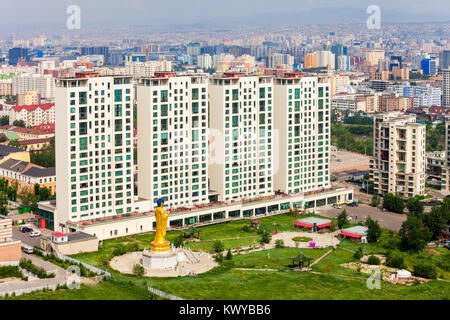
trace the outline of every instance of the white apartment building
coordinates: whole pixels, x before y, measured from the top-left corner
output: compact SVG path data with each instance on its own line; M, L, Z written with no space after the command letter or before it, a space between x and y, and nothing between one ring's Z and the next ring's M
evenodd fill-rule
M208 54L202 54L204 55L199 55L197 58L197 64L200 68L204 69L208 69L212 67L212 57Z
M268 196L273 194L273 101L273 79L269 77L247 76L243 73L225 73L221 76L217 76L210 79L210 144L211 152L209 168L210 189L219 192L219 200L228 201L239 201L252 198Z
M441 187L443 190L450 191L450 121L447 121L446 124L445 132L446 138L445 146L444 165L442 168L442 183Z
M450 107L450 69L444 69L442 73L443 77L442 88L442 105L445 107Z
M335 54L334 54L330 51L319 51L314 53L316 55L317 67L328 67L328 69L335 70Z
M53 99L55 96L55 79L50 75L45 75L35 74L31 75L27 74L22 74L12 78L12 95L23 94L29 91L37 91L42 99Z
M121 76L101 77L96 73L82 73L73 78L67 78L59 79L56 91L56 154L57 198L55 219L55 228L63 225L68 221L74 222L117 215L134 211L133 203L134 199L133 150L133 88L131 76Z
M19 106L15 106L10 109L9 116L9 124L13 125L14 121L19 120L24 121L26 127L30 127L48 123L55 123L55 103L49 103L47 104L27 105Z
M200 75L178 76L174 73L156 73L154 77L140 79L137 91L138 101L138 179L139 183L138 192L140 198L148 199L154 205L158 198L165 198L165 206L174 208L208 203L208 79Z
M278 139L272 143L278 144L278 151L275 156L279 157L277 169L274 173L274 189L285 193L292 194L324 189L330 187L329 149L330 141L330 87L326 78L310 77L304 77L298 74L287 74L283 77L274 79L274 107L273 118L275 132L278 132Z
M416 119L415 115L404 115L398 111L375 115L374 122L374 155L370 161L370 177L374 182L374 187L375 193L382 195L389 193L397 194L403 197L411 197L424 194L425 188L426 157L425 152L426 127L425 124L416 123Z
M393 86L393 92L401 96L408 97L412 97L414 107L418 107L423 106L427 107L436 106L441 106L441 88L437 86L435 87L428 84L421 86L411 86L408 82L401 85Z

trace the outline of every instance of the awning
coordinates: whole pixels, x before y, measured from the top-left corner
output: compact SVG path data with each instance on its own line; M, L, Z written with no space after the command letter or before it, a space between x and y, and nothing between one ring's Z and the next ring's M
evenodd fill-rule
M355 238L359 238L363 237L361 235L348 232L341 232L340 234L341 236L345 236Z
M294 225L297 226L301 227L312 228L313 226L313 225L301 222L295 222Z
M326 223L319 225L317 225L317 228L321 228L330 227L331 226L331 222L327 223Z

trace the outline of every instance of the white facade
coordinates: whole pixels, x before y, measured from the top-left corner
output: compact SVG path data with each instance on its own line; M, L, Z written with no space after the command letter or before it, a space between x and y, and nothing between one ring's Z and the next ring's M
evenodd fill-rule
M443 77L443 81L442 86L443 90L442 95L442 105L445 107L450 107L450 69L444 69L442 73Z
M319 51L314 53L316 56L317 67L327 67L332 70L335 70L335 54L334 54L330 51Z
M133 87L131 77L124 76L104 77L97 77L98 74L86 74L79 78L67 78L59 80L59 85L56 91L56 136L56 174L58 179L57 190L57 214L55 218L55 228L60 224L64 224L68 221L79 221L116 215L133 211L134 189L133 162Z
M42 75L36 74L32 75L26 74L22 74L12 79L12 95L23 94L29 91L37 91L43 99L53 99L55 96L55 79L50 75Z
M273 195L273 137L272 133L273 97L273 80L269 77L245 76L241 74L226 73L221 77L213 77L210 81L210 124L211 132L210 136L211 152L209 171L210 183L210 189L219 192L219 200L230 201L239 201L244 198L251 198Z
M370 162L370 177L374 182L374 189L377 194L383 194L390 193L397 194L403 197L411 197L424 194L425 188L426 157L425 152L425 146L426 128L425 124L416 123L416 119L415 115L404 115L399 112L390 112L381 114L375 116L374 123L374 155Z
M140 198L148 199L154 205L158 198L164 198L166 207L177 207L208 203L208 86L207 79L201 75L183 76L176 77L174 73L163 73L151 78L141 78L138 88L138 177L139 184L138 191Z
M278 133L278 141L274 142L278 144L278 151L279 163L274 175L274 189L290 194L330 188L329 148L330 142L330 90L329 83L324 79L316 77L298 77L275 78L274 87L274 128Z
M208 69L212 67L212 57L208 54L204 54L197 57L197 64L200 68L204 69Z

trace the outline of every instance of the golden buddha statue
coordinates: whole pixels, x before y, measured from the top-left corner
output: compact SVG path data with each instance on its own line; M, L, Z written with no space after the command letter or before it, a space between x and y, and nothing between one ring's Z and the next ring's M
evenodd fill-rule
M155 211L156 225L156 232L154 240L151 243L151 250L160 252L169 251L170 249L170 242L165 240L167 225L167 220L170 213L165 214L163 207L164 203L164 199L161 198L157 200L157 207Z

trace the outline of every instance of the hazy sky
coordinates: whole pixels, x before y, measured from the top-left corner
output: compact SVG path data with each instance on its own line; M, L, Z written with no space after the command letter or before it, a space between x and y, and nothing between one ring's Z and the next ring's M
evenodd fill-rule
M450 21L450 0L308 0L0 0L0 26L17 27L30 27L65 26L65 22L68 16L66 10L69 5L76 4L81 8L81 21L84 26L109 26L114 25L125 26L134 24L145 25L170 25L177 24L210 23L231 17L235 19L241 18L244 23L245 18L254 15L269 14L286 14L306 11L317 8L324 7L348 6L365 7L372 4L379 5L382 10L394 10L416 14L427 13L436 13L448 15Z

